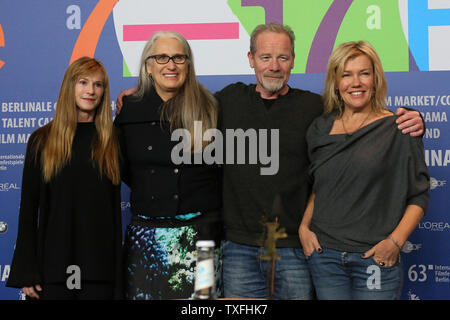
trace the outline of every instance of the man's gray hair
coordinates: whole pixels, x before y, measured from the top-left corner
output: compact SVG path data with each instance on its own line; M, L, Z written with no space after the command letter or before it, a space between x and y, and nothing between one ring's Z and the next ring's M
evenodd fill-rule
M262 24L257 26L253 31L251 35L250 44L250 51L253 56L256 52L257 48L256 43L257 38L261 33L266 32L284 33L289 37L291 45L291 53L293 56L295 52L294 48L295 36L293 30L289 26L276 23L269 23L267 24Z

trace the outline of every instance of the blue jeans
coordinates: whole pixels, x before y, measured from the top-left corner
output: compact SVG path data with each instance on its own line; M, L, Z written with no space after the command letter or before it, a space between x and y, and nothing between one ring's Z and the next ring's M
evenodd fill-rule
M403 274L400 259L400 257L394 266L390 267L383 267L377 264L372 257L365 259L362 258L362 253L353 253L338 251L323 247L323 251L320 255L315 250L308 261L317 297L319 300L395 300L400 298L401 294Z
M273 264L269 261L259 259L264 253L264 248L257 247L238 244L230 241L226 241L223 246L223 281L225 298L264 298L268 297L268 292L266 284L266 277L268 264ZM307 264L303 251L299 248L278 248L277 251L281 259L275 262L275 274L273 299L280 299L284 300L299 299L307 300L313 298L313 292L312 283Z

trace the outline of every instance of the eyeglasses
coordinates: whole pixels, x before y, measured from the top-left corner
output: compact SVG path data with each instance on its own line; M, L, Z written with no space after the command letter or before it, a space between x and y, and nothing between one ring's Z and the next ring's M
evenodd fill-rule
M148 59L153 58L159 64L166 64L171 60L176 64L184 64L188 58L187 55L175 55L170 57L170 56L163 54L161 55L153 55L148 57Z

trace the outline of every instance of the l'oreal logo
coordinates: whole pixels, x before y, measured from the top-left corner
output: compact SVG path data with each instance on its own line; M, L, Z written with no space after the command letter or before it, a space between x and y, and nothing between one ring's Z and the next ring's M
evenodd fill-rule
M20 190L16 183L11 183L5 182L7 183L0 183L0 192L6 192L12 189L19 190Z

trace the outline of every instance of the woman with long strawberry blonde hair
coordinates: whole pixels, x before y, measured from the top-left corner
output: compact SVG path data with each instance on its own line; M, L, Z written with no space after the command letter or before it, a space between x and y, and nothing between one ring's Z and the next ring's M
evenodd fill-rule
M7 286L21 288L28 297L39 299L104 299L121 298L121 230L119 149L112 121L108 76L101 62L93 58L83 57L73 62L68 68L63 79L53 120L33 133L28 142L23 172L18 234L11 270Z

